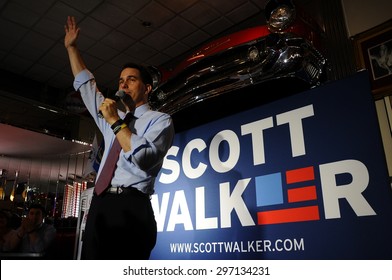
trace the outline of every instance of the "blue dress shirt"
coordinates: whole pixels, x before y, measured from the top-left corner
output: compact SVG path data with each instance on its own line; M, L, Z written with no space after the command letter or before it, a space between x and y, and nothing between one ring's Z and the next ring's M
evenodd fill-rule
M127 152L121 150L114 176L111 182L112 186L134 187L147 194L154 194L154 181L160 170L165 156L172 143L174 135L174 129L171 117L167 114L160 112L151 110L147 104L135 108L134 117L129 126L132 132L131 141L131 150ZM108 155L108 153L116 136L114 134L109 124L102 118L98 117L99 106L103 101L105 97L99 91L96 85L94 77L88 70L84 70L75 77L74 84L75 89L80 91L83 101L98 127L102 133L105 144L105 149L99 169L97 173L98 178ZM126 113L119 110L119 117L124 118Z

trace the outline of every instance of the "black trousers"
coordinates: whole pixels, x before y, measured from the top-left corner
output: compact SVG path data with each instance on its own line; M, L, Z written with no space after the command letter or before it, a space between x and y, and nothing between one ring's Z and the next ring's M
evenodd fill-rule
M156 243L157 233L156 223L149 196L145 195L134 188L134 191L126 192L119 194L104 193L99 196L94 195L88 213L85 231L82 238L82 247L81 258L89 260L99 259L116 260L142 260L149 259L150 254Z

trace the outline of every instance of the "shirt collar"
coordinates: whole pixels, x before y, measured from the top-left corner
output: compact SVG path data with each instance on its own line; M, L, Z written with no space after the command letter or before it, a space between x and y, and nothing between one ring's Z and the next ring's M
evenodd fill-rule
M150 110L149 106L146 102L146 104L141 105L136 108L134 114L133 114L136 118L140 118L144 113Z

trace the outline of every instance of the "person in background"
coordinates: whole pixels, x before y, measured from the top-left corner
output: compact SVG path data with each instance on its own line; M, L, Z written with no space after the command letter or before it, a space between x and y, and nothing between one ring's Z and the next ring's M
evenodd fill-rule
M154 193L154 185L155 179L162 166L165 155L171 146L174 135L174 129L171 117L167 114L151 110L148 104L148 95L152 89L152 79L148 71L141 65L133 63L126 63L120 72L118 89L123 91L125 95L120 104L113 99L107 98L98 90L94 76L87 68L77 47L77 40L80 30L77 25L74 17L68 17L65 27L65 33L64 44L69 57L72 72L75 78L74 83L75 90L80 91L83 101L98 127L102 133L105 143L105 149L98 173L91 205L88 211L85 232L83 236L81 259L149 259L150 254L156 243L157 233L156 223L149 196ZM119 142L121 150L118 158L112 161L116 163L114 174L106 171L103 167L107 161L110 148ZM110 175L101 192L98 184L105 175ZM125 106L125 110L119 110L120 105Z
M18 245L17 235L17 231L10 226L11 214L3 210L0 210L0 252L11 252L15 250Z
M29 208L26 218L22 220L21 226L17 230L16 236L19 242L19 251L26 253L46 253L53 242L55 238L56 234L56 230L54 226L44 222L46 212L44 207L38 204L32 204Z

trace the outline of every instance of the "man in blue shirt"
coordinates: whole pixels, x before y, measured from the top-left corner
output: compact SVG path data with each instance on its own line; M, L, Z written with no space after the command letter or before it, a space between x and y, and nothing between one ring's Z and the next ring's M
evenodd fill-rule
M17 230L16 238L19 242L20 251L26 253L38 253L47 254L50 247L53 243L56 235L56 230L54 226L50 224L45 223L44 219L46 215L46 210L42 205L38 204L32 204L29 208L26 218L23 219L21 225Z
M93 74L87 70L76 44L80 30L77 25L74 17L68 17L65 27L65 35L64 44L68 54L72 71L75 78L74 83L75 89L80 91L83 100L91 115L102 133L105 144L105 150L97 176L95 191L88 214L86 228L83 238L82 259L148 259L151 251L155 245L157 232L155 220L149 197L154 191L154 181L162 165L165 156L172 143L174 135L174 130L171 117L163 113L150 110L147 101L148 94L152 89L152 79L144 67L136 64L126 64L121 71L119 79L119 89L125 93L125 97L122 102L125 107L125 112L118 109L118 101L106 98L99 92ZM121 150L119 154L114 173L102 194L98 189L98 181L106 176L103 167L108 158L110 149L115 142L119 143Z

